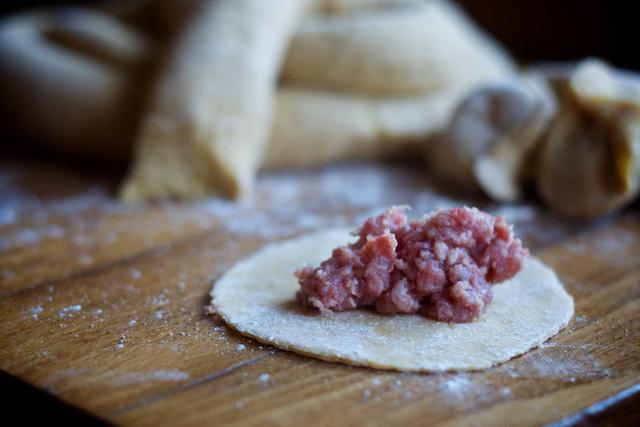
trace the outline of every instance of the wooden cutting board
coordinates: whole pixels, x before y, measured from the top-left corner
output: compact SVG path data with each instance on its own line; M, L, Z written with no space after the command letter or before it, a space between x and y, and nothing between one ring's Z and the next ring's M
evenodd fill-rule
M599 421L626 423L638 422L640 395L640 214L634 210L588 225L559 220L534 205L502 206L459 197L433 182L417 167L393 164L365 164L335 167L308 172L285 172L261 176L255 197L240 204L215 200L189 204L168 203L149 206L123 206L111 197L115 181L41 163L5 159L0 165L0 369L104 420L133 425L389 425L531 425L559 421L561 426ZM408 374L353 367L319 361L261 345L230 330L203 311L212 283L234 262L260 248L263 244L323 227L351 224L392 204L411 204L416 216L436 208L466 203L506 215L534 253L554 268L576 301L576 315L567 328L540 348L497 367L479 372L435 374Z

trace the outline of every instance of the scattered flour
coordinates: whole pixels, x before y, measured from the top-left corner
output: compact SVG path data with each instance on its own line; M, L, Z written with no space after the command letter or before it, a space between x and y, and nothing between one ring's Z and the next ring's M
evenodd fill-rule
M506 221L510 223L519 222L526 222L535 220L541 213L539 209L531 205L501 205L491 209L493 215L500 215L504 217Z
M183 381L189 379L190 377L189 373L178 369L173 369L169 370L158 370L142 372L131 372L120 376L115 382L118 385L122 386L153 381L170 381L174 382Z
M84 374L89 373L89 370L84 368L76 368L72 367L70 368L63 369L54 372L48 376L44 384L44 388L52 394L57 395L58 393L57 387L57 383L63 380L70 378L77 377Z
M559 380L567 382L586 381L612 377L614 372L603 364L594 353L594 349L601 347L596 344L570 344L546 343L537 350L511 362L495 368L505 373L512 378L538 378Z
M473 385L471 381L467 377L462 374L457 374L444 381L441 387L444 393L448 396L452 398L452 400L463 400Z
M237 350L235 351L241 352L247 349L246 345L242 344L237 344L235 348Z
M63 369L55 372L51 374L47 377L47 384L51 384L67 378L75 377L83 374L87 372L87 369L67 368L68 369Z
M164 291L159 294L149 299L147 303L153 306L162 306L167 305L170 301L167 297Z
M82 306L78 304L77 305L73 305L65 307L62 308L58 313L58 317L65 318L69 317L73 317L73 313L76 313L82 310Z
M365 211L368 216L379 213L391 204L408 204L413 206L418 216L435 208L459 205L460 201L452 200L425 189L425 182L416 180L415 176L396 166L366 165L339 165L312 171L304 175L290 171L268 174L260 177L255 197L236 204L218 199L210 199L197 203L194 207L204 213L222 219L221 228L234 235L252 235L269 239L283 237L315 229L356 224ZM391 179L380 169L392 169L399 178Z
M65 230L61 227L57 225L48 225L41 228L22 228L10 233L3 233L2 237L0 237L0 252L4 252L13 249L36 244L44 240L61 238L65 236Z
M39 304L29 310L32 316L33 320L38 320L39 318L39 314L42 313L43 309L43 307Z

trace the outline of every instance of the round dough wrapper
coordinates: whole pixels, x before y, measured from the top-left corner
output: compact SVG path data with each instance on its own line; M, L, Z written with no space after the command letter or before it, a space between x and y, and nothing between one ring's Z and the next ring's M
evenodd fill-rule
M347 230L328 230L268 246L228 270L211 290L212 302L219 316L240 333L283 349L326 360L376 368L409 371L473 370L487 368L510 359L540 345L568 324L573 314L573 299L564 289L553 271L537 259L530 257L524 270L511 280L493 286L494 300L478 320L472 323L452 324L433 321L420 315L385 315L362 309L322 316L315 310L302 307L295 301L295 293L299 286L293 274L294 270L306 264L317 265L329 256L332 249L353 240Z

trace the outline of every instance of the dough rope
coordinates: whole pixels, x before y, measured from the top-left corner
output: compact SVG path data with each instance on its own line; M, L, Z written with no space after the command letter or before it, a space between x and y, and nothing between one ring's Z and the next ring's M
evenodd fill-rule
M266 144L273 111L277 73L289 39L304 9L304 0L282 0L267 2L260 0L199 1L197 11L174 45L159 76L149 109L142 123L133 166L121 190L122 198L129 200L170 197L195 198L215 194L238 198L250 192Z

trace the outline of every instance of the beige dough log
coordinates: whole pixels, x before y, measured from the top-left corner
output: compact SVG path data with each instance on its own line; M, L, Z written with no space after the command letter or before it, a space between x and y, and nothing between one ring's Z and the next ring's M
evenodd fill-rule
M434 1L408 3L334 16L318 14L306 18L293 39L283 66L281 78L286 83L370 94L414 94L445 88L451 85L475 79L477 74L499 78L513 71L513 65L508 56L502 49L479 30L461 11L446 1Z
M16 135L75 155L88 155L110 159L126 157L130 147L135 126L139 116L140 100L144 87L140 80L152 55L152 47L147 39L109 16L93 11L77 8L64 8L18 15L3 22L0 27L0 108L6 126Z
M371 158L399 151L404 148L414 147L430 135L444 126L456 105L468 88L462 87L411 97L372 97L285 87L279 90L276 115L272 129L271 140L263 164L263 169L274 169L284 167L300 167L324 164L332 161L359 158Z
M159 77L149 111L143 121L136 149L136 157L131 171L121 191L122 196L129 200L170 197L194 198L216 193L236 198L250 191L268 136L272 115L276 80L282 57L305 3L299 0L234 0L208 1L199 2L199 8L176 42Z
M568 217L583 218L593 218L616 210L635 198L640 190L640 75L616 70L599 61L588 60L580 63L567 79L555 79L562 103L561 112L552 124L540 153L537 171L537 188L542 199L555 211Z
M183 25L191 16L201 0L157 0L148 8L148 12L158 23L161 28L170 35L181 29ZM306 13L311 14L317 13L334 14L341 14L350 13L354 11L391 5L405 3L413 3L417 0L308 0L306 4Z
M422 0L313 0L310 5L310 11L331 14L340 14L349 13L360 10L391 6L417 2Z

